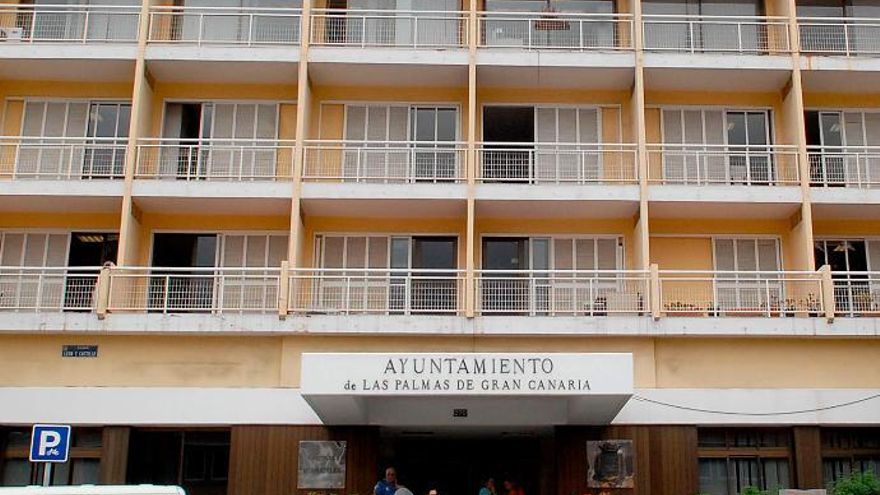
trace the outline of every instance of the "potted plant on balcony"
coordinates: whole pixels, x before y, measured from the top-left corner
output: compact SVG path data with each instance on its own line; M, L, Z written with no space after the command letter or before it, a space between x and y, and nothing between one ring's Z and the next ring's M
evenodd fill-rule
M540 18L534 21L534 27L535 31L568 31L571 27L569 22L561 19L559 19L558 12L552 7L551 0L547 0Z

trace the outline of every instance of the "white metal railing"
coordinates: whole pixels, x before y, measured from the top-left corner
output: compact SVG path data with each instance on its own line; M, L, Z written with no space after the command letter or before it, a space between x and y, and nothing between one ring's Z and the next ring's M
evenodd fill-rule
M84 43L107 42L136 42L138 38L138 29L140 13L140 2L135 5L127 6L99 5L62 5L0 4L0 43L33 42L65 42Z
M465 272L458 270L398 269L298 269L291 271L289 308L292 312L310 314L444 314L457 315L463 310Z
M880 316L880 272L832 272L834 291L835 311L838 316L851 317L868 316L875 317Z
M608 144L604 143L590 144L566 143L477 143L478 179L484 182L507 182L536 184L551 183L591 184L596 183L634 183L638 181L637 148L632 144Z
M118 179L124 177L124 172L127 138L64 138L42 137L18 137L0 137L0 178L58 180L83 179Z
M300 42L301 10L291 8L238 8L216 7L165 7L157 6L151 8L149 34L148 41L156 43L203 44L262 45L294 45Z
M812 147L808 149L811 185L815 187L852 187L867 188L880 187L880 147Z
M414 182L456 182L464 179L466 148L465 144L457 142L369 141L307 141L304 147L304 159L303 180L312 181L416 183Z
M616 271L538 270L506 271L484 270L476 273L476 308L483 315L503 314L514 315L577 316L643 315L650 311L649 298L650 277L647 271Z
M648 177L650 182L668 184L707 185L715 184L732 185L799 185L799 153L796 146L774 145L755 146L684 144L657 144L648 146Z
M661 297L661 310L668 316L760 316L767 317L814 316L825 315L821 275L817 272L786 272L764 271L739 272L709 271L661 271L659 281Z
M631 14L594 14L522 12L481 12L480 17L480 33L479 46L497 48L554 49L585 50L631 50L633 46L633 20Z
M295 147L295 143L288 141L268 140L217 139L211 140L145 139L138 142L137 149L135 177L141 179L209 180L228 181L260 181L289 180L292 176Z
M880 54L880 19L868 18L798 18L798 27L801 52L817 54L853 56Z
M467 13L456 11L359 10L348 9L313 9L311 16L311 44L318 45L365 47L453 48L467 47L468 20Z
M645 50L697 53L706 52L716 52L754 54L785 53L790 51L789 28L789 19L782 17L689 16L668 15L647 15L642 18Z
M0 267L0 311L46 312L63 311L91 311L94 307L94 294L100 268L40 267Z
M141 268L116 268L110 271L110 281L108 310L120 312L126 311L168 313L265 313L278 311L280 268L165 268L161 267Z

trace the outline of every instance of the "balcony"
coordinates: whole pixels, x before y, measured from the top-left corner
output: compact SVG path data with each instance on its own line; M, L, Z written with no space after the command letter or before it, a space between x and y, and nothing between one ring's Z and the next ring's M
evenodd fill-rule
M0 4L0 78L12 80L103 81L130 81L136 59L140 12L140 3L129 6L99 5L64 5Z
M331 269L301 269L292 271L290 282L290 295L289 308L292 313L314 315L454 315L464 313L464 272L459 270Z
M275 268L172 268L153 267L149 268L115 268L110 271L109 282L109 296L107 310L111 312L184 313L232 314L249 313L277 313L280 270Z
M82 268L2 267L0 271L0 312L37 312L44 313L51 312L80 311L91 312L95 307L95 290L100 268Z
M152 6L150 12L146 57L152 74L159 80L173 82L286 84L297 78L302 16L300 9L286 8L171 7Z
M191 141L176 139L146 139L138 141L133 194L143 209L159 212L178 210L183 207L192 212L216 213L240 213L244 209L253 214L288 214L293 188L291 184L295 149L294 142L277 140L210 139Z
M880 147L861 147L857 146L837 147L810 147L809 151L810 175L810 186L815 187L825 187L877 188L880 184Z
M834 281L834 294L835 310L838 316L845 317L880 317L880 272L833 272L832 276Z
M516 48L528 50L551 50L602 51L633 50L633 22L631 14L585 14L563 13L497 12L482 12L480 16L480 29L481 35L478 46L482 48Z
M824 296L822 275L817 272L736 272L665 271L660 273L659 285L661 297L661 310L665 316L736 317L782 317L809 316L813 317L824 316L828 308Z
M468 18L466 12L450 11L354 10L338 9L316 9L312 11L311 42L314 46L350 47L365 48L387 48L392 47L422 49L444 49L465 48L468 44Z
M476 274L477 311L483 316L496 315L531 316L642 316L649 312L650 277L648 272L638 271L587 271L555 270L551 271L481 271Z
M798 27L801 52L808 55L832 55L848 57L880 55L880 19L858 18L814 18L798 18Z

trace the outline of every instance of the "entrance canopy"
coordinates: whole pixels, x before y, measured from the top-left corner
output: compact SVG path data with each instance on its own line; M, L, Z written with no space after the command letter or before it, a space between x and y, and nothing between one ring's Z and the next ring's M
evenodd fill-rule
M630 353L533 353L304 353L302 357L301 390L303 396L325 424L403 426L527 426L575 424L608 424L633 394L633 359Z

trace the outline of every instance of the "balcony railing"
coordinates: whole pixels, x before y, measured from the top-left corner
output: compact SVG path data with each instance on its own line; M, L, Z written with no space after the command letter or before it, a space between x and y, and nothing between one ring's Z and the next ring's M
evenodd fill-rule
M460 48L468 45L468 20L467 13L455 11L358 10L338 9L316 9L312 11L311 21L312 25L311 43L315 45L365 47L453 48Z
M280 268L169 268L153 267L149 268L114 268L110 273L110 292L108 310L112 312L200 313L265 313L278 311Z
M660 277L661 309L666 316L710 316L714 317L739 316L776 317L815 316L823 315L825 310L821 275L817 272L740 272L662 271Z
M96 5L43 5L21 4L0 4L0 42L10 43L23 42L59 42L82 43L121 42L136 42L138 38L140 3L136 5L128 6Z
M177 139L147 139L139 141L137 148L137 158L135 178L142 179L199 180L234 181L260 181L291 180L295 149L294 143L285 141L226 139L185 141Z
M43 312L78 311L91 311L94 307L94 294L100 268L86 268L0 267L0 311Z
M126 148L126 139L100 138L59 138L37 137L0 137L0 178L56 180L105 179L118 179L124 176Z
M650 279L648 272L636 271L584 271L564 270L542 271L495 271L485 270L477 273L476 284L477 309L483 315L576 316L643 315L650 311L649 298Z
M762 54L785 53L790 51L789 30L788 18L782 17L743 17L709 16L648 15L643 17L644 42L646 50L695 53L719 53Z
M151 7L150 16L149 41L154 43L203 44L223 44L253 46L258 45L292 45L300 43L301 13L300 9L280 8L248 8L204 7L158 7Z
M860 18L845 18L798 18L798 24L801 52L815 54L853 56L880 54L880 19Z
M870 188L880 187L880 147L810 147L809 152L810 176L811 186L818 187L847 187Z
M482 12L480 16L480 33L479 46L493 48L554 49L579 50L631 50L633 46L633 23L632 16L628 14L593 14L521 12Z
M502 182L536 184L564 183L571 184L634 183L638 181L636 145L626 144L523 143L480 143L478 147L478 179L484 182Z
M649 181L656 183L690 185L738 185L767 186L795 185L799 184L799 156L797 147L776 145L762 146L664 144L648 146Z
M375 314L402 315L423 314L454 315L462 312L464 305L464 272L457 270L431 270L427 269L409 270L383 269L300 269L291 272L289 310L295 313L314 314Z
M847 317L880 317L880 272L833 272L835 308L837 315Z
M303 179L309 181L372 183L458 182L464 179L466 147L464 143L450 142L391 142L363 141L308 141L305 146Z

